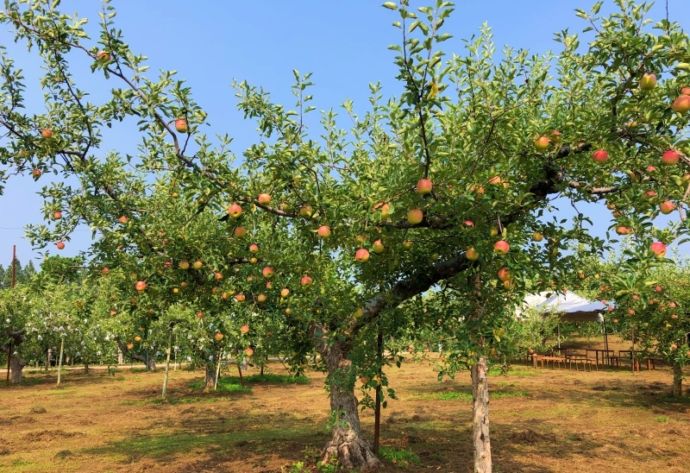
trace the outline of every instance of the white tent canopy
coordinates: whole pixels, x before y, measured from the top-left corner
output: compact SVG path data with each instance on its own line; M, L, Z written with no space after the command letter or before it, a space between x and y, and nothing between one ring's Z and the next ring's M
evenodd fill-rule
M580 321L603 322L602 312L607 311L608 305L599 301L592 301L584 298L571 291L567 291L560 293L552 291L547 291L526 296L522 308L519 312L527 310L532 310L542 314L551 313L561 314L561 319L565 321Z

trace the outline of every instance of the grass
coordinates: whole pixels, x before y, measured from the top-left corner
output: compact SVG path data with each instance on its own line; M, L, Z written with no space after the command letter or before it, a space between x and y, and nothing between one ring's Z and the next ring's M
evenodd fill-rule
M448 401L458 400L467 401L472 401L473 397L471 391L462 391L443 391L422 393L415 397L418 399ZM506 390L490 391L490 399L522 398L529 397L529 393L521 390L507 389Z
M241 384L239 377L234 376L220 377L216 392L233 393L251 393L251 387L247 385L256 384L295 384L304 385L309 384L309 378L305 376L299 376L279 374L253 374L255 375L244 376ZM191 389L198 390L203 389L204 385L203 380L196 380L187 384Z
M494 366L489 369L489 376L510 376L522 378L527 377L532 377L540 375L540 372L536 369L528 367L522 366L511 366L505 373L500 366Z
M393 448L393 447L382 446L379 451L379 454L382 459L388 462L399 466L406 467L420 464L420 460L419 456L410 450Z

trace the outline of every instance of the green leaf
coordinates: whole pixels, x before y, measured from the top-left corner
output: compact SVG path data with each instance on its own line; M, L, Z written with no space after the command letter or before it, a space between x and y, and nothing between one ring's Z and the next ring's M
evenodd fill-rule
M383 2L383 7L392 10L397 10L397 4L393 2L385 2L384 4Z

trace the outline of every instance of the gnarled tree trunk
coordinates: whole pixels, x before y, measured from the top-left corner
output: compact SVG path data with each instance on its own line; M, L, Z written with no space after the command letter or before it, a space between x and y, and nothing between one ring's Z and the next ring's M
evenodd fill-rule
M215 378L215 363L207 362L205 366L205 370L204 389L203 387L204 392L209 392L214 390Z
M474 473L491 473L492 469L492 462L489 431L489 395L487 362L485 357L480 357L476 364L471 367L471 373L473 393L473 434L474 456Z
M16 354L12 354L10 357L10 384L18 384L22 382L23 376L22 372L25 365L24 359L23 361L20 356Z
M358 402L354 394L354 376L351 372L351 365L341 344L335 343L327 346L322 346L320 352L326 364L328 372L327 380L330 393L330 401L333 426L332 437L326 445L323 454L322 461L329 462L334 458L338 459L339 464L347 468L359 468L365 470L372 470L382 466L368 442L363 436L357 406Z
M672 367L673 369L673 382L672 395L675 397L681 397L683 393L683 376L682 367L680 363L674 362Z
M118 340L117 344L122 352L130 355L131 359L139 361L144 363L148 371L156 371L156 363L155 356L151 356L148 351L142 354L129 350L124 342Z

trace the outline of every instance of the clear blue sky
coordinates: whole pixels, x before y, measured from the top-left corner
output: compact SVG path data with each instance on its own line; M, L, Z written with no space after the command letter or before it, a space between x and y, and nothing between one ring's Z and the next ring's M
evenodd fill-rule
M399 90L388 45L399 41L398 31L390 26L395 14L380 7L381 1L252 0L239 2L160 0L132 1L112 0L119 13L117 22L134 51L148 55L152 73L162 69L174 69L193 89L195 97L208 112L214 131L228 133L235 138L234 152L238 154L255 139L254 123L244 121L236 109L231 82L245 79L270 91L276 100L291 105L294 101L289 89L293 68L314 73L316 104L319 109L336 108L346 99L351 99L361 107L365 106L370 82L381 81L385 93L394 94ZM576 7L589 8L595 0L458 0L455 13L445 28L456 37L444 44L449 52L462 50L460 40L476 33L484 21L493 28L497 45L527 48L536 52L558 48L552 40L553 33L564 28L579 30L583 25L573 12ZM40 199L35 194L40 188L29 178L10 182L0 201L0 263L7 264L11 259L11 245L17 243L19 258L25 262L30 258L40 262L41 257L23 237L23 225L40 221ZM39 72L37 59L12 43L10 31L4 25L0 30L0 43L5 45L35 87ZM97 0L64 0L62 8L90 19L94 29L100 4ZM138 137L124 125L107 137L107 146L133 152ZM690 0L668 0L671 18L680 22L686 30L690 30ZM76 77L87 81L87 89L97 93L109 90L108 84L94 83L85 62L76 62L74 70ZM89 246L90 231L81 228L61 254L72 255ZM595 208L591 215L605 230L609 213ZM652 14L655 19L665 17L664 0L657 2ZM40 107L40 91L35 88L30 103ZM614 2L607 0L607 9Z

